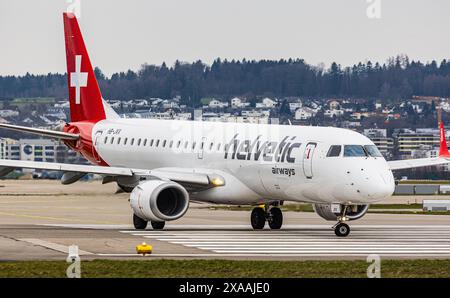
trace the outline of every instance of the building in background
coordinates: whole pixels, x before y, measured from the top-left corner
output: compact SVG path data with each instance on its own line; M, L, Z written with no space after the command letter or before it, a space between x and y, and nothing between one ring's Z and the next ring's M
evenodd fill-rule
M387 130L385 129L364 129L364 130L363 134L367 137L372 140L372 141L378 148L381 153L387 158L391 158L393 157L394 149L394 139L390 137L387 136Z
M56 140L44 139L22 139L18 140L4 139L0 139L0 153L3 159L18 160L42 162L52 162L76 164L87 164L88 162L80 155L63 144Z
M404 159L408 159L412 158L414 150L423 150L427 148L439 147L439 132L427 132L418 130L415 132L405 132L397 134L397 148L399 156Z

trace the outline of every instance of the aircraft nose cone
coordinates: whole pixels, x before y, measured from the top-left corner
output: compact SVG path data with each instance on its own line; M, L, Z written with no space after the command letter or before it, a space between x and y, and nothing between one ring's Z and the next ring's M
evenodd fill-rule
M389 170L389 173L381 174L376 178L371 181L370 186L369 197L374 200L381 200L386 198L392 195L395 189L395 184L394 179L391 172Z

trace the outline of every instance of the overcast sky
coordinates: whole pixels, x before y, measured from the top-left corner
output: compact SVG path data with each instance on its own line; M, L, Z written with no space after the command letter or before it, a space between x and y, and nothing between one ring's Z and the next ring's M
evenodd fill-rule
M371 19L367 17L368 0L123 0L119 1L101 0L81 0L81 16L80 23L93 64L101 68L107 75L129 69L138 70L142 63L160 64L164 61L170 65L177 59L190 62L200 59L210 64L217 57L232 59L261 59L302 58L314 65L324 62L327 67L333 60L345 66L368 60L385 62L387 58L402 53L423 61L450 59L450 0L381 0L381 19ZM69 4L64 0L0 0L0 75L32 73L66 72L63 32L62 14Z

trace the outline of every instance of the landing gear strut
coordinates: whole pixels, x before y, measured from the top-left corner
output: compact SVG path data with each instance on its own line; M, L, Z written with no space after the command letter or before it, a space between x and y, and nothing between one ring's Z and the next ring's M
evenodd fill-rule
M346 218L346 213L348 206L344 206L344 209L341 216L338 217L338 222L333 228L335 232L336 236L341 237L347 237L350 233L350 227L344 222L348 220L347 216Z
M258 230L263 229L266 221L267 221L271 229L280 229L282 225L283 221L283 217L282 212L278 207L271 207L267 204L263 207L257 207L252 210L251 217L251 224L254 230Z

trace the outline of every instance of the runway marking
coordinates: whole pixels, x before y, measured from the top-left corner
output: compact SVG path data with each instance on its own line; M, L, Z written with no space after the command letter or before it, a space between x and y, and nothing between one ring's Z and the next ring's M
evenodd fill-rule
M67 246L51 242L45 241L40 239L28 238L24 238L22 239L18 239L19 241L23 241L35 245L44 247L49 249L67 254L69 253L69 247ZM93 253L86 251L82 250L78 250L79 255L93 255Z
M1 215L16 217L22 218L39 219L57 221L79 222L84 222L87 220L83 219L73 219L67 218L53 217L43 216L33 215L21 214L4 212L0 212L0 216ZM89 221L94 222L96 222L102 224L110 224L110 222L104 221L89 220Z
M157 231L148 230L140 231L122 230L121 233L183 246L189 248L196 248L206 253L181 254L184 256L238 256L308 256L313 257L362 256L374 253L384 256L427 257L450 257L450 226L352 226L351 235L347 238L340 238L336 237L330 227L321 225L309 226L302 225L298 230L286 229L276 231L266 230L261 231L243 230L235 230L231 229L199 232L204 230L204 226L198 226L197 230L192 231L176 229ZM152 255L155 256L169 256L164 254Z

